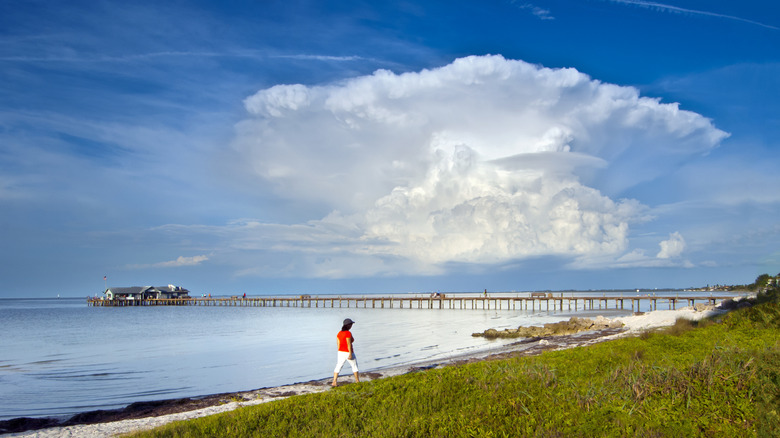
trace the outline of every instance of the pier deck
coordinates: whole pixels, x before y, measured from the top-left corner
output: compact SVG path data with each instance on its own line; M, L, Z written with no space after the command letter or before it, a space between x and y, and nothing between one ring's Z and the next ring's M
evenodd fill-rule
M391 308L490 310L583 310L610 309L639 311L642 302L649 303L651 310L658 310L658 306L666 304L669 310L675 310L679 302L691 307L697 303L715 304L735 296L605 296L598 297L530 296L501 297L467 296L448 296L437 298L420 296L400 297L351 296L343 297L304 296L264 297L227 297L174 299L116 300L108 300L93 298L87 300L88 306L101 307L151 306L221 306L254 307L362 308Z

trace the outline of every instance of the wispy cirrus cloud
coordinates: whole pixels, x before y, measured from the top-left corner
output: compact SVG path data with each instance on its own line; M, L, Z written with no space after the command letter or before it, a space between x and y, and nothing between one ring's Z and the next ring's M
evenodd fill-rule
M287 59L316 61L335 62L364 61L368 58L360 56L340 56L320 54L271 54L257 50L238 49L234 50L216 52L210 51L166 51L135 53L131 53L120 55L110 55L71 51L65 53L42 55L19 55L15 54L5 55L0 55L0 61L9 62L127 62L169 58L218 58Z
M276 55L272 57L277 58L281 58L303 60L310 60L331 62L335 61L338 62L357 61L361 61L367 59L361 56L337 56L327 55L305 54L298 54L296 55Z
M199 255L190 257L180 256L174 260L167 261L149 264L136 264L127 266L128 269L137 269L160 268L170 268L191 266L195 266L199 265L203 262L209 260L209 257L205 255Z
M531 12L535 16L543 20L554 20L555 18L551 13L551 11L540 7L530 3L513 0L509 2L523 11L524 10Z
M656 10L677 13L681 13L705 16L730 20L738 21L774 30L780 30L780 28L753 20L731 15L712 12L685 8L667 4L655 2L639 0L611 0L615 3L633 5Z

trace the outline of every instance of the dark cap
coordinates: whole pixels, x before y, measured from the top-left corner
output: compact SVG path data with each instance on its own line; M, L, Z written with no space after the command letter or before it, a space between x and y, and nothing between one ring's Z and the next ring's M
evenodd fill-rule
M354 321L349 318L347 318L343 321L343 325L345 326L350 324L354 324Z

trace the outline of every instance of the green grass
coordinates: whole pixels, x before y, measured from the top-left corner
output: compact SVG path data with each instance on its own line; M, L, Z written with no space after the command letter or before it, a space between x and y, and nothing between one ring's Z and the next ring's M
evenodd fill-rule
M283 436L472 437L536 436L540 437L643 436L780 436L780 306L774 301L731 312L716 322L678 322L675 326L645 335L529 357L482 362L438 369L341 387L323 393L300 396L179 423L175 423L132 436L177 437L206 436L267 437Z

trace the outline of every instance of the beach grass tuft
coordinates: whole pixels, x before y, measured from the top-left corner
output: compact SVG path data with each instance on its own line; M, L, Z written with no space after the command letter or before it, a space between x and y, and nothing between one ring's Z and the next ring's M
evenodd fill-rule
M644 336L625 338L573 349L546 352L538 356L491 360L435 369L335 388L324 393L304 395L254 406L245 407L226 413L167 425L154 430L130 435L136 437L190 437L223 436L245 437L320 436L417 437L491 437L514 436L545 437L636 436L780 436L780 306L775 299L747 308L735 310L715 321L693 323L680 321L673 326Z

